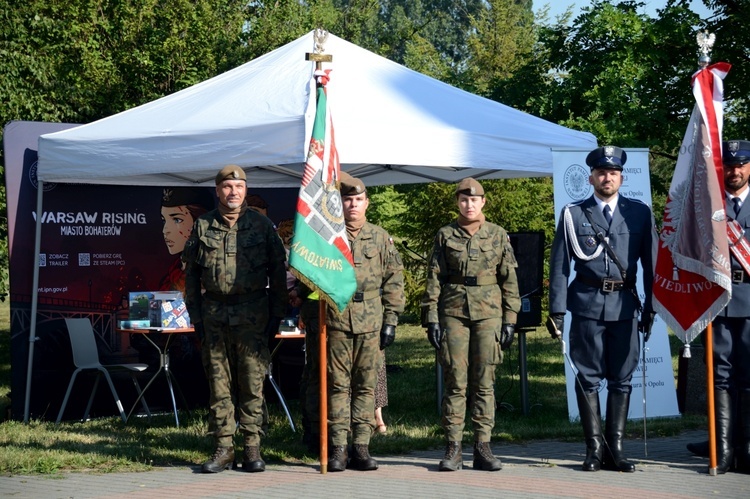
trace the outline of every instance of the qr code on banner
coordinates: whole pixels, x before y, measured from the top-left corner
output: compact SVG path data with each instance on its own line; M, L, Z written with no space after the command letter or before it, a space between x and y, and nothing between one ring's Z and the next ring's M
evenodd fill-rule
M39 256L39 267L46 267L46 253L40 253Z
M79 266L83 267L87 267L90 266L90 253L79 253L78 256L78 262Z

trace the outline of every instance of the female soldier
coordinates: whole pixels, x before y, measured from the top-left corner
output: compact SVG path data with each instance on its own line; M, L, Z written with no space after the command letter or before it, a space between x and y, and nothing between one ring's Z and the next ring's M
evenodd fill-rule
M440 229L436 236L428 270L426 289L422 303L422 321L431 344L436 348L443 371L444 392L442 402L442 420L446 441L446 454L439 464L440 471L455 471L462 467L461 443L467 403L467 386L471 391L471 416L474 433L474 469L496 471L502 468L502 462L493 456L489 444L494 423L495 404L494 389L495 367L502 360L502 351L510 347L520 303L516 272L517 264L506 231L499 226L486 221L482 212L485 202L483 186L472 178L466 178L457 186L456 195L460 215L456 221Z

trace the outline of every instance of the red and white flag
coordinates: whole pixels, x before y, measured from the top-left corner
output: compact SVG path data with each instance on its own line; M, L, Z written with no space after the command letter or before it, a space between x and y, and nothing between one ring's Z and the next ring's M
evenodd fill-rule
M731 66L726 63L718 63L695 72L692 79L692 89L696 102L679 153L665 209L653 285L653 300L655 310L665 322L685 343L689 343L712 321L731 299L731 269L727 230L722 160L723 80Z

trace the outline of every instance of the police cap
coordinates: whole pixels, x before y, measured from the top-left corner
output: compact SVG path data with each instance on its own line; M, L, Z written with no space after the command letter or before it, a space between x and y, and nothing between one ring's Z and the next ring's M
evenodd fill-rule
M627 159L627 153L619 147L610 145L597 148L593 150L587 155L586 160L587 165L593 170L598 168L603 169L612 169L622 171Z
M729 165L739 165L750 162L750 141L742 140L732 140L723 142L722 159L724 164Z
M349 174L341 170L340 175L340 192L342 196L355 196L366 192L366 188L364 184L360 179L353 177Z
M227 165L219 171L219 172L216 176L215 181L216 185L218 185L225 180L241 180L246 181L246 175L244 170L240 166L236 165Z
M459 193L460 194L464 194L470 196L484 196L484 190L481 184L473 178L467 177L460 182L457 187L455 193L457 197Z

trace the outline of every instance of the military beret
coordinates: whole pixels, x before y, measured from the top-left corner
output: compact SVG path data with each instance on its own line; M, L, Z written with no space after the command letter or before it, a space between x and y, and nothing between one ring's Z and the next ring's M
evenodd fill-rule
M750 162L750 141L742 140L732 140L730 141L724 141L722 155L723 163L727 165L738 165Z
M484 190L481 184L473 178L467 177L460 182L457 187L455 193L456 195L461 194L472 196L484 196Z
M593 150L586 156L586 163L592 170L597 168L606 169L612 169L622 171L627 159L627 155L625 151L618 147L614 146L603 146Z
M341 170L340 175L340 192L342 196L355 196L366 192L366 188L364 184L361 180L351 176L351 175Z
M234 165L227 165L219 171L220 172L216 175L215 182L218 186L222 181L227 180L241 180L246 181L246 175L244 171L240 166Z
M214 209L214 199L210 189L203 187L169 187L163 189L161 206L166 207L171 207L193 205L198 205L203 207L207 210Z

